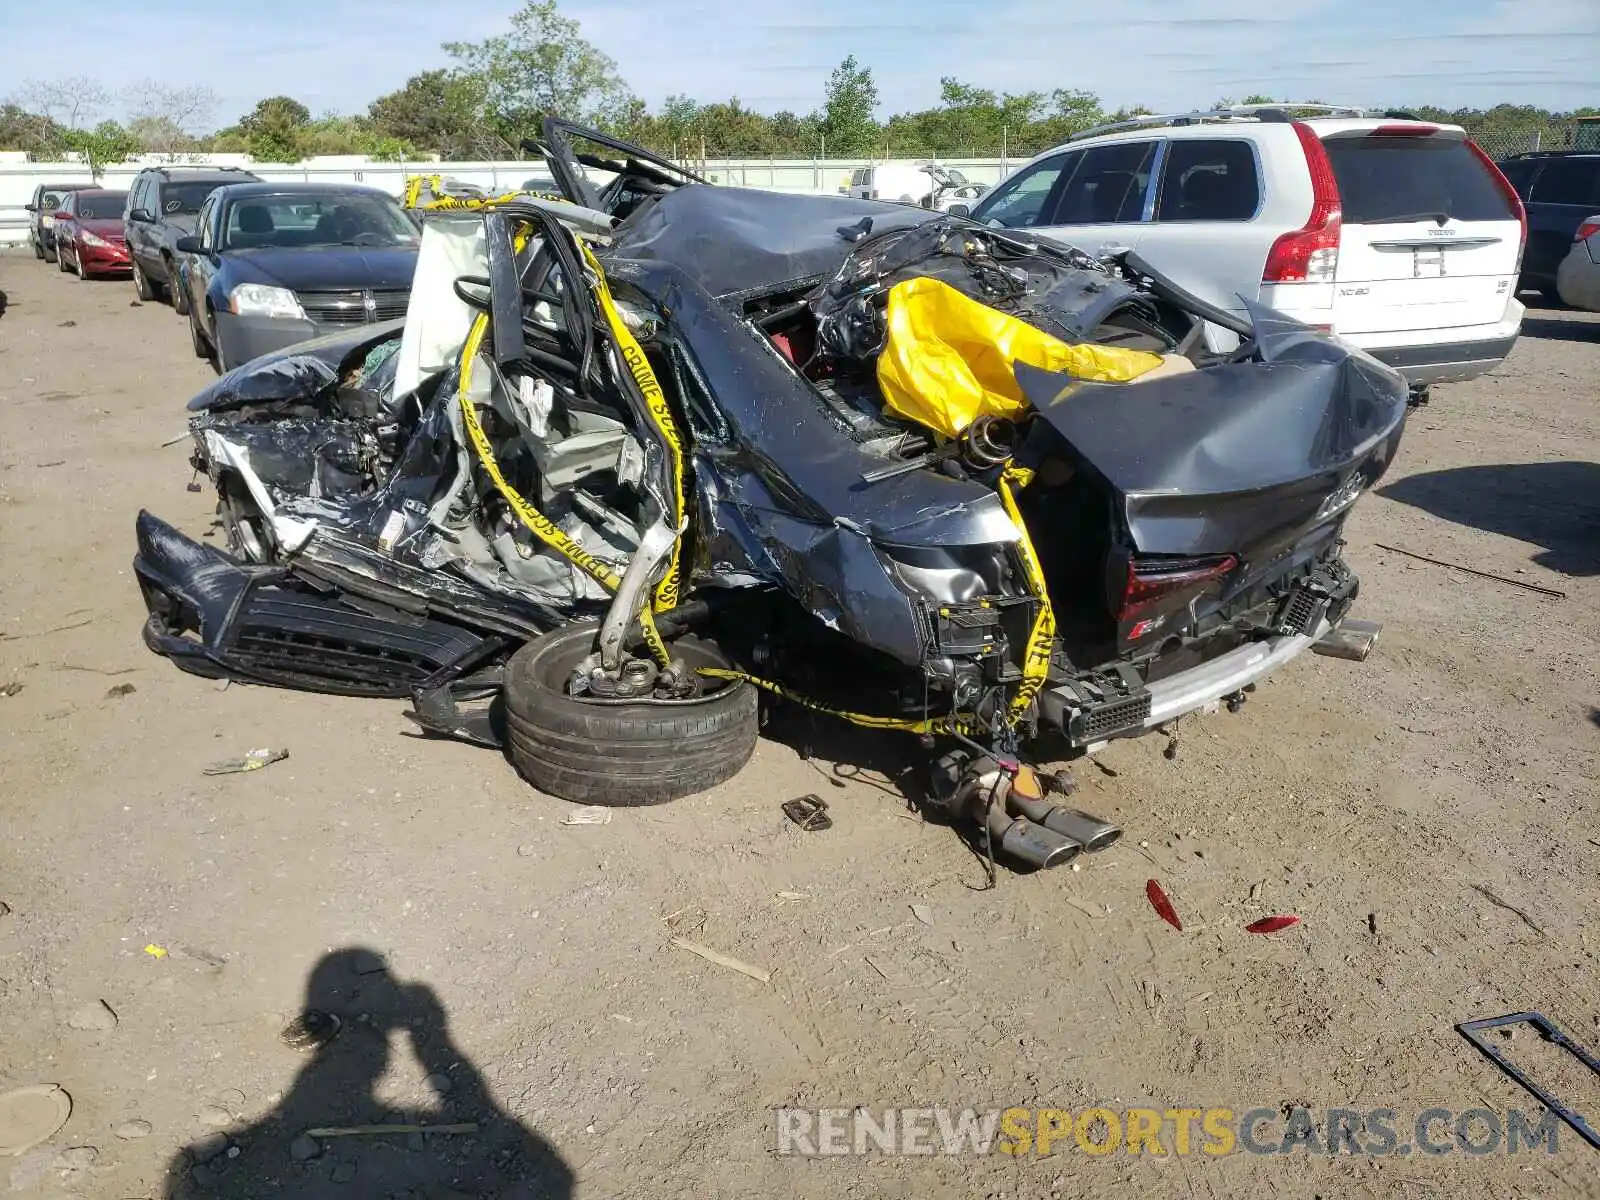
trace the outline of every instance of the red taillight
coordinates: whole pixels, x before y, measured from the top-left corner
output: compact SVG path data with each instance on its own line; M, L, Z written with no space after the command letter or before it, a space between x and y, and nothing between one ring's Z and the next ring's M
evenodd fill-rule
M1333 168L1321 141L1310 127L1302 122L1294 122L1293 126L1303 150L1313 189L1313 207L1306 226L1278 238L1269 251L1262 277L1263 283L1306 282L1332 282L1336 273L1342 223L1341 203Z
M1484 168L1488 171L1519 222L1521 233L1516 269L1520 273L1523 252L1526 246L1528 234L1528 221L1525 207L1522 200L1509 180L1492 159L1474 140L1467 139L1466 144Z
M1214 558L1147 561L1129 560L1126 578L1116 619L1125 622L1135 619L1156 605L1186 591L1193 590L1228 574L1238 566L1238 560L1233 554Z
M1578 242L1586 241L1590 237L1600 232L1600 219L1592 218L1582 223L1576 233L1574 240Z
M1407 137L1416 137L1431 136L1439 132L1439 127L1432 125L1408 124L1404 125L1385 125L1374 128L1367 136Z

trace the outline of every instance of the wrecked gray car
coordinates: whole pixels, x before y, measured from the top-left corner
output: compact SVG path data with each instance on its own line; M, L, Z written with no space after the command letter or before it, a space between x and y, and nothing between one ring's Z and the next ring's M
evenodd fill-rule
M658 190L605 236L581 235L545 207L519 201L430 221L407 321L312 342L229 372L191 401L195 465L215 482L228 553L141 512L135 568L149 609L146 644L190 672L264 684L412 700L411 716L430 732L505 747L521 773L547 793L595 804L647 804L702 790L739 772L757 741L758 694L921 739L930 764L930 802L985 834L991 850L1039 867L1112 843L1119 831L1070 807L1065 776L1035 774L1028 760L1070 758L1229 699L1306 649L1371 643L1346 617L1358 590L1340 539L1349 508L1388 468L1404 430L1407 390L1399 375L1337 340L1255 307L1248 325L1183 293L1134 256L1113 264L925 210L831 197L802 197L689 184ZM998 318L1073 355L1139 362L1139 375L1119 383L1007 360L1007 415L981 414L952 435L885 402L896 285L931 279L976 319ZM1233 327L1242 344L1222 356L1206 350L1204 321Z

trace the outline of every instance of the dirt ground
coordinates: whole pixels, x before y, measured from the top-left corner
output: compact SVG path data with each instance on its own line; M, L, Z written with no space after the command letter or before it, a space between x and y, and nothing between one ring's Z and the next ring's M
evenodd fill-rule
M916 747L831 725L786 722L737 779L706 794L587 827L563 824L570 807L527 788L497 753L415 737L400 705L215 684L184 675L141 645L143 609L130 567L135 513L146 506L197 536L211 527L211 496L189 492L183 404L210 376L167 306L134 303L128 281L81 283L25 256L0 255L0 547L0 1089L55 1082L72 1095L71 1120L43 1147L0 1163L0 1186L22 1196L335 1195L1070 1197L1110 1195L1474 1197L1600 1196L1600 1155L1563 1126L1558 1154L1090 1156L1068 1138L1046 1155L797 1157L776 1154L774 1107L1268 1108L1398 1110L1538 1109L1452 1028L1456 1022L1534 1008L1592 1048L1600 1041L1596 858L1600 842L1600 317L1533 309L1514 355L1488 379L1442 388L1412 417L1398 464L1352 517L1349 559L1363 578L1357 613L1386 625L1367 664L1304 656L1261 687L1241 711L1184 720L1175 737L1122 742L1074 768L1084 806L1127 827L1122 844L1075 870L1001 875L995 891L960 838L911 811L892 780ZM295 1143L305 1128L398 1120L480 1122L479 1134L361 1136ZM343 1015L345 1031L321 1057L289 1050L278 1032L307 1002ZM829 799L833 829L800 834L778 804L808 791ZM203 767L258 747L287 747L290 757L258 773L206 776ZM766 986L674 946L677 935L771 971ZM1565 593L1559 598L1418 561L1379 542ZM1144 896L1158 878L1186 919L1182 934L1159 921ZM1241 926L1268 913L1299 914L1300 926L1258 937Z

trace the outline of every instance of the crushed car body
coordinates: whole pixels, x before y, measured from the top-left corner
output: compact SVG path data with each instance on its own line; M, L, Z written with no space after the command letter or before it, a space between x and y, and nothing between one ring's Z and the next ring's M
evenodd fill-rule
M580 209L516 196L430 214L407 320L308 343L225 374L191 402L195 465L215 482L227 554L141 512L135 568L150 611L146 644L196 674L348 694L411 698L413 718L433 732L506 748L535 786L588 803L646 803L700 790L737 772L754 747L757 690L871 727L917 734L930 749L933 802L987 830L991 848L1038 867L1114 842L1116 830L1065 805L1065 783L1026 767L1028 757L1071 757L1232 696L1337 630L1358 590L1341 554L1345 515L1396 454L1408 396L1402 377L1346 344L1256 306L1245 323L1185 294L1132 254L1114 264L926 210L837 197L803 197L702 185L630 155L603 192L585 183L561 126L547 131L553 174ZM1205 321L1232 326L1242 344L1223 355L1206 349Z

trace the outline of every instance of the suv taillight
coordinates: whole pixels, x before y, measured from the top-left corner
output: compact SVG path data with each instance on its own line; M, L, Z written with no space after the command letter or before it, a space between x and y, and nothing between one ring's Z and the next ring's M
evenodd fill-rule
M1574 242L1584 242L1590 237L1600 232L1600 220L1593 219L1582 222L1575 235Z
M1509 180L1489 155L1474 141L1469 138L1465 143L1489 174L1519 221L1521 236L1515 272L1520 273L1528 236L1528 221L1524 203Z
M1313 204L1310 216L1303 228L1280 236L1269 251L1262 277L1262 283L1307 282L1332 283L1336 274L1342 225L1341 201L1331 163L1321 141L1305 122L1294 122L1293 127L1301 145L1312 183Z

